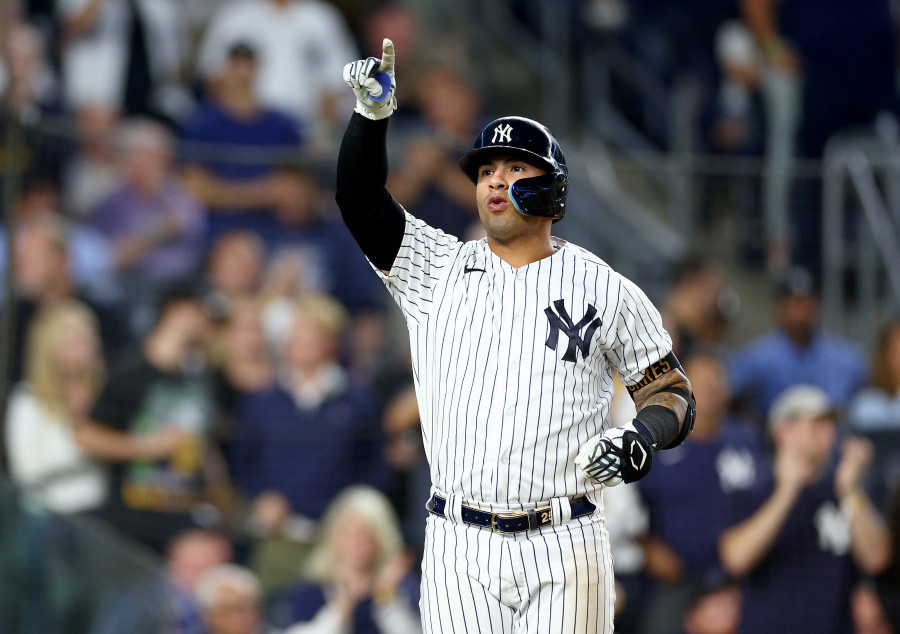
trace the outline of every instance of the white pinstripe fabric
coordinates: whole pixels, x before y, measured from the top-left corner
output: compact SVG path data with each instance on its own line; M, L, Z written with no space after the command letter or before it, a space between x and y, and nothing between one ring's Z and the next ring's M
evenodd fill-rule
M447 519L429 516L423 563L422 614L426 634L471 632L601 634L612 632L614 592L611 555L600 504L593 515L572 520L568 498L585 495L599 503L600 491L573 463L583 442L609 427L609 409L613 394L612 369L616 368L627 386L642 380L642 371L672 351L658 312L641 290L588 251L556 238L554 255L516 270L493 253L485 240L461 243L407 214L406 232L392 270L382 279L405 315L410 334L413 368L424 442L434 490L447 497ZM460 505L464 503L499 513L551 505L554 525L508 536L461 524Z
M485 529L470 527L430 515L427 524L420 606L425 634L453 633L534 634L610 634L613 630L614 585L608 535L603 520L597 517L580 518L559 526L551 526L526 533L504 536Z
M591 253L556 238L557 251L550 257L515 270L492 252L485 240L461 243L407 214L406 234L392 270L383 280L405 315L409 329L414 374L423 436L433 484L442 493L462 496L463 501L496 511L529 509L552 498L580 496L597 488L572 463L583 442L608 428L609 408L613 391L612 370L615 366L627 386L640 381L643 370L671 352L671 341L661 324L659 313L639 288ZM561 301L572 322L577 324L593 306L598 321L587 355L575 349L573 362L564 360L571 339L563 332L557 334L555 351L546 344L552 329L546 310L558 312L556 302ZM587 325L578 332L585 337Z

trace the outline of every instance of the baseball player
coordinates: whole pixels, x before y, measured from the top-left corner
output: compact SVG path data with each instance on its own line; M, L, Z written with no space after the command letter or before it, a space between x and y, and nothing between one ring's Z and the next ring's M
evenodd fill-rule
M612 631L614 590L611 555L602 512L601 488L639 479L650 470L653 451L678 446L692 429L694 411L690 385L675 356L658 312L640 289L588 251L551 235L551 225L566 213L567 166L556 140L542 124L520 117L505 117L488 124L458 164L474 183L475 203L488 237L464 243L407 214L386 189L386 130L395 105L394 45L385 38L382 57L347 63L342 74L358 98L338 158L337 199L345 222L403 312L410 334L414 377L424 442L432 479L423 563L421 612L425 632L607 633ZM638 418L621 428L608 428L614 367L635 399Z

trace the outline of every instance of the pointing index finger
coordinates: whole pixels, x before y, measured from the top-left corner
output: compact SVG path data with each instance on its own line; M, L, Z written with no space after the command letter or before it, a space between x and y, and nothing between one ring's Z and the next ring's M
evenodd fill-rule
M383 49L380 67L379 70L389 73L394 70L395 59L393 42L388 38L384 38L383 43Z

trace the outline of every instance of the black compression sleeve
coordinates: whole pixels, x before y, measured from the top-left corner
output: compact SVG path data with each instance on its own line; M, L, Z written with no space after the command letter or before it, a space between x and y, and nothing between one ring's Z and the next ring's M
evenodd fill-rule
M650 405L643 408L638 412L635 420L642 423L652 436L654 449L660 449L667 448L678 435L681 428L681 424L676 413L662 405Z
M343 138L337 163L336 200L345 223L364 253L375 266L382 270L390 270L399 251L405 231L405 217L402 209L385 188L388 170L386 143L387 119L372 121L354 111Z

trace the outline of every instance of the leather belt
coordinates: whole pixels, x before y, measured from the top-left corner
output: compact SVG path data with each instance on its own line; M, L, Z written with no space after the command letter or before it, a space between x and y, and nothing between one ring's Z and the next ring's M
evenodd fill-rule
M550 506L516 513L495 513L484 511L463 504L461 508L462 521L469 525L491 528L494 532L503 533L514 533L531 530L552 524L552 510ZM593 512L596 507L584 496L570 499L571 515L572 519L584 516ZM434 493L426 504L426 509L436 515L445 517L446 498Z

